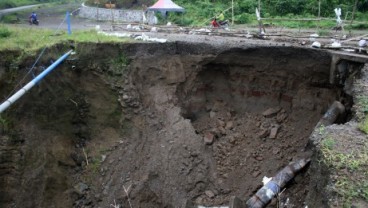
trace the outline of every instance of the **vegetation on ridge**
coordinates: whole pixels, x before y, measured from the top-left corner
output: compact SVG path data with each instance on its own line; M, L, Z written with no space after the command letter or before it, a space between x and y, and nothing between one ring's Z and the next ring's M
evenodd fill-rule
M4 9L16 7L27 5L37 4L46 3L58 3L60 4L72 2L78 2L81 0L1 0L0 3L0 9Z
M20 49L26 52L32 52L37 50L46 46L51 46L57 43L65 41L86 42L114 42L129 41L129 39L124 39L112 36L108 36L101 34L94 30L84 31L75 31L72 35L68 35L65 31L61 31L55 35L55 31L51 30L36 28L23 28L19 27L11 26L0 25L0 40L3 44L0 44L0 50L8 49L12 49L16 50ZM1 41L5 39L6 37L6 41Z
M185 14L169 13L168 20L181 25L204 25L209 24L210 19L224 11L226 19L232 19L231 1L225 0L172 0L177 4L186 9ZM318 15L318 0L261 0L261 16L264 17L303 18L316 18ZM258 7L258 1L254 0L234 0L234 22L237 24L254 23L256 21L255 8ZM342 8L342 19L350 20L354 6L355 0L321 0L321 17L336 19L335 18L334 8L338 7ZM98 0L86 0L87 4L93 6L105 7L106 2L115 4L117 8L127 8L140 9L143 4L150 6L154 4L157 0ZM358 2L355 18L357 20L365 21L368 17L366 13L368 10L368 0ZM314 22L304 22L306 23L295 22L284 25L284 23L276 22L271 22L274 24L279 24L280 26L297 27L316 27L318 23ZM334 20L320 23L331 27L337 24ZM358 29L362 27L364 28L368 26L360 24L355 26Z

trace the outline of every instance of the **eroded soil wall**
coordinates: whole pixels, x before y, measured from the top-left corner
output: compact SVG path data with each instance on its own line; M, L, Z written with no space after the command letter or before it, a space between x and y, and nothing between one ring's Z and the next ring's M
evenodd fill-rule
M128 208L130 201L134 207L183 207L189 203L209 205L227 204L230 197L234 195L246 200L260 187L263 175L271 176L291 161L301 157L307 157L312 153L306 147L309 135L319 119L333 101L341 99L341 89L328 84L330 56L324 52L308 49L281 47L248 47L233 49L216 48L206 45L196 45L181 43L161 44L124 44L120 45L88 44L78 45L77 55L66 62L9 110L4 116L10 125L1 131L0 163L3 170L0 174L1 191L0 205L7 206L38 207L107 207L115 203ZM284 198L290 198L297 208L304 204L309 173L304 171L285 191ZM13 71L8 67L0 75L0 84L6 83L6 79ZM58 54L50 53L41 63L45 65ZM16 71L13 85L23 75L23 71ZM2 95L6 95L8 91L2 90Z

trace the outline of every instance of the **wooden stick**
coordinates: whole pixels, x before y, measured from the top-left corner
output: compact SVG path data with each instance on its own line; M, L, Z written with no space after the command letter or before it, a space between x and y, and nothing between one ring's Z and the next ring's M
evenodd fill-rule
M130 208L132 208L132 207L129 196L129 192L131 185L126 189L124 185L123 186L124 190L128 199L129 204Z
M85 157L87 167L89 165L88 158L86 153L83 147L82 146L82 150Z

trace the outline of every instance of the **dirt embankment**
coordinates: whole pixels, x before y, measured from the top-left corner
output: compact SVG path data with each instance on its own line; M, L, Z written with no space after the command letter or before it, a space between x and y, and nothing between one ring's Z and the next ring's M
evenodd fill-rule
M190 44L177 42L164 44L128 44L120 45L98 44L78 44L77 56L71 58L10 109L3 117L9 125L1 131L0 163L5 171L0 172L1 193L0 206L43 207L107 207L113 204L129 207L129 202L135 207L184 207L191 203L202 205L216 205L227 204L230 197L234 195L246 200L260 187L263 176L272 176L291 161L303 157L309 157L313 152L307 145L309 136L319 119L334 100L345 101L345 96L341 87L329 85L329 73L331 57L327 53L310 49L287 47L247 47L232 49L224 49L201 44ZM316 191L306 189L311 176L309 171L303 171L287 188L280 199L283 203L288 197L292 205L299 207L305 204L305 196ZM0 84L4 83L11 72L10 67L5 67L5 72L0 73ZM57 58L57 53L50 53L40 64L47 65L51 58ZM22 73L16 72L14 76L19 78ZM6 95L6 90L1 90L2 95ZM269 207L276 207L275 201Z

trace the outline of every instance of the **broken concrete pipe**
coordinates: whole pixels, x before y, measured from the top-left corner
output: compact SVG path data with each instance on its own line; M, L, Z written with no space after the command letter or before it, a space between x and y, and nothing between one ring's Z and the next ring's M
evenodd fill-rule
M290 164L283 169L274 177L266 184L259 190L258 189L257 193L246 202L246 206L249 208L262 208L266 206L272 199L272 198L278 194L281 190L296 174L298 172L306 166L310 161L310 159L302 159L297 161Z
M317 125L317 127L324 126L328 126L334 123L341 114L345 113L345 108L343 104L338 101L334 101L334 102L323 116L320 120Z

